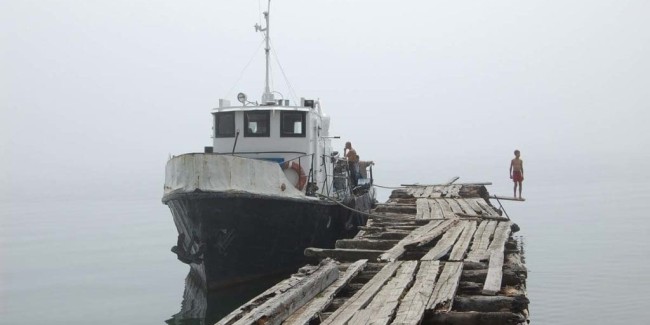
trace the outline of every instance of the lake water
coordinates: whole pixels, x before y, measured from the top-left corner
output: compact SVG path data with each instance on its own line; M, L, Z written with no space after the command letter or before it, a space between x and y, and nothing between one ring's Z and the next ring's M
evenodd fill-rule
M138 200L72 200L52 202L0 202L0 324L32 324L45 321L49 324L163 324L180 310L188 267L178 261L169 249L176 243L176 233L169 211L157 198ZM528 290L533 324L596 324L645 323L650 316L647 300L650 284L650 225L649 209L650 189L648 172L629 171L622 176L616 168L606 172L575 172L553 176L550 171L543 182L527 175L524 191L525 203L505 202L506 211L522 229L517 235L522 237L529 271ZM488 188L492 193L511 194L510 183L502 182Z

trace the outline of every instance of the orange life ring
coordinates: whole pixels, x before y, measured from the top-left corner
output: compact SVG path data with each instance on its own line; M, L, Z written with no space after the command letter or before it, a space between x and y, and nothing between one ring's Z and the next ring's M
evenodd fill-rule
M303 190L307 180L307 177L304 171L299 164L294 161L290 161L292 162L285 162L283 165L282 169L284 170L289 168L295 171L299 177L298 176L298 181L294 186L299 190Z

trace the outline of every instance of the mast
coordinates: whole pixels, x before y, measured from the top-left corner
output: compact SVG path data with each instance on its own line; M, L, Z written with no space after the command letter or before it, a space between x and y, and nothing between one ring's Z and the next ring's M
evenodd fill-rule
M265 104L269 102L274 102L274 96L270 89L269 84L269 60L270 52L269 31L270 27L269 22L270 8L270 4L271 0L268 0L268 7L267 11L263 12L265 19L266 23L266 27L262 28L259 24L254 25L257 32L264 32L266 46L265 47L265 57L266 61L265 76L265 85L264 92L262 96L262 103Z

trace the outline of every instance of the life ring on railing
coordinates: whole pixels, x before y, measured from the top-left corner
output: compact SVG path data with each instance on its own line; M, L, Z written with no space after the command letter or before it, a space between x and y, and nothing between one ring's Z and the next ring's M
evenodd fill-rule
M307 177L304 171L299 164L294 161L290 161L292 162L285 162L282 166L282 170L290 169L294 170L298 176L298 180L296 184L293 185L299 190L302 191L307 181Z

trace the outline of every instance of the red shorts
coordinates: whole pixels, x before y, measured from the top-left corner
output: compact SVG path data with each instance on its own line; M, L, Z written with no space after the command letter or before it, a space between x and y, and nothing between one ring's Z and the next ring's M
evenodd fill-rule
M524 180L522 173L519 171L513 171L512 176L513 182L520 182Z

